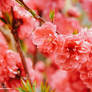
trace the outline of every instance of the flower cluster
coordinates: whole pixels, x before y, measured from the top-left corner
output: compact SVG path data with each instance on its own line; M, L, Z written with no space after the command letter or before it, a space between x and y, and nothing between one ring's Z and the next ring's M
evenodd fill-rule
M84 74L85 74L89 75L89 71L90 73L91 71L91 66L88 66L90 62L91 64L92 62L91 63L92 56L91 51L92 53L92 44L91 39L92 35L91 34L92 30L91 29L87 30L89 29L81 29L79 33L75 34L63 35L65 34L58 34L56 33L56 29L55 25L52 24L48 22L47 24L47 22L45 23L40 27L36 29L33 33L33 41L36 46L37 44L38 49L43 53L46 55L50 56L53 55L53 57L58 65L63 69L68 70L73 70L78 71L80 72L80 76L82 76ZM85 70L84 66L85 67L90 69L86 69L87 70L87 74ZM86 81L84 78L85 82L86 82L91 86L89 83L89 81ZM91 81L92 79L90 77L85 75L87 77L85 78L90 78ZM85 72L83 72L84 70ZM84 77L80 77L82 78ZM67 25L66 26L67 28ZM91 73L90 75L91 76Z
M48 85L50 85L51 89L55 90L55 92L92 92L92 38L92 29L90 25L92 25L91 21L92 19L92 13L91 9L92 5L92 1L90 0L0 0L0 88L3 88L4 90L0 90L0 91L4 92L6 88L10 88L9 92L17 92L16 88L20 86L21 84L21 78L25 80L26 78L25 66L22 61L24 57L26 65L26 67L29 74L29 80L33 83L36 79L37 85L37 90L41 90L39 88L41 82L47 82ZM16 31L15 34L18 38L19 42L13 42L16 46L15 50L11 47L9 42L14 39L9 39L9 35L7 36L8 31L9 31L12 30L9 33L14 35L12 31ZM2 31L2 28L6 29L4 30L6 31ZM22 47L18 49L19 45ZM32 11L33 8L36 12ZM89 18L89 20L88 21L87 14ZM24 53L24 56L20 55ZM85 26L89 28L87 28L83 27ZM18 5L21 4L21 7Z

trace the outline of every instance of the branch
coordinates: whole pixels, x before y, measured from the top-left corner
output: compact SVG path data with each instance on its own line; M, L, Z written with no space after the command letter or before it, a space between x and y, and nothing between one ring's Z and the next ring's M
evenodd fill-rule
M4 35L6 39L9 44L9 46L12 50L16 51L15 42L13 37L10 31L11 30L5 29L5 28L0 26L0 32Z
M8 92L8 91L4 83L1 84L4 90L4 92Z
M44 23L46 21L38 15L31 9L25 4L23 0L15 0L23 7L30 13L31 13L34 18L39 21Z
M36 50L33 56L33 66L35 66L35 64L36 64L38 60L37 57L37 52L38 54L37 50L37 46L36 45Z
M29 72L28 72L27 63L26 63L25 57L23 51L22 52L21 45L20 45L20 41L18 35L17 29L20 26L20 23L18 23L19 25L17 25L18 20L17 19L16 20L14 15L13 8L11 8L11 13L12 13L12 16L13 18L12 18L12 29L11 31L13 35L15 40L16 48L18 53L18 52L21 58L22 63L26 74L26 77L28 80L30 80L30 77L29 77ZM30 83L31 83L31 80ZM17 21L17 22L16 22ZM16 26L17 25L17 26Z

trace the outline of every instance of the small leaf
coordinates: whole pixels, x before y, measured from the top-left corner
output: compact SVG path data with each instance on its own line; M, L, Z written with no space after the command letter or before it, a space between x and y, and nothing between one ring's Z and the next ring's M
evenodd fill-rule
M50 88L51 87L47 86L46 91L47 92L49 92Z
M5 12L7 13L3 13L3 15L5 19L7 22L7 24L12 24L12 17L9 13Z
M36 88L36 81L32 84L33 90L35 92Z
M73 32L73 36L74 35L78 34L78 30L76 30Z
M24 90L20 87L21 88L18 88L16 89L20 91L18 92L27 92Z
M22 85L22 87L25 91L26 89L26 85L25 81L21 79L22 83L21 81Z
M42 82L41 85L41 92L44 92L43 87L44 89L44 86Z
M4 18L0 17L0 20L6 24L7 24L6 20Z
M20 91L18 92L36 92L36 83L35 81L32 85L29 80L23 81L25 80L20 80L22 81L21 85L22 83L21 87L20 87L16 89Z
M28 79L26 85L28 92L32 92L32 88L30 83Z
M44 85L42 81L40 88L41 88L41 92L55 92L49 88L51 87L45 82Z
M52 10L49 15L49 16L51 20L52 22L53 20L55 15L55 11L53 10Z
M20 40L21 47L24 52L26 53L27 52L27 48L26 45L25 45L23 40Z
M36 16L36 12L33 10L29 10L30 13L31 11L32 16L35 17Z

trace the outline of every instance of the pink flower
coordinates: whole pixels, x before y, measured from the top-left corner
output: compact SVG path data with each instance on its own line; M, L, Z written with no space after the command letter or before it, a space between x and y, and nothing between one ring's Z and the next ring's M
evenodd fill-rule
M81 29L79 22L75 19L71 18L67 18L61 14L60 13L56 13L56 15L54 19L54 23L56 24L57 28L57 32L61 34L67 35L72 34L75 32L79 33L80 31L80 27ZM61 25L62 25L62 26L61 27Z
M56 62L62 65L60 66L66 69L71 69L69 70L73 69L77 69L80 68L81 64L82 64L88 61L89 57L89 54L91 50L91 44L86 41L85 42L82 38L81 40L78 35L73 35L75 36L71 35L72 36L66 36L65 38L65 42L63 48L61 52L61 54L56 54Z
M8 43L7 43L5 38L4 37L0 31L0 54L4 55L6 51L7 49L8 51Z
M48 7L49 10L49 6L53 6L54 10L55 8L59 10L60 8L62 10L64 8L65 0L53 0L55 1L51 0L36 0L34 1L37 8L41 10L44 10ZM58 6L57 7L57 5L58 5Z
M37 27L35 31L32 33L33 37L33 40L34 44L38 45L42 45L47 39L48 37L48 42L53 39L55 38L56 26L49 22L44 23L41 27Z
M92 6L92 1L90 0L80 0L80 2L82 6L82 7L86 12L91 20L92 20L92 10L91 12Z
M89 88L92 88L92 48L91 51L89 55L89 59L88 62L84 63L80 69L79 71L80 73L80 77L84 84L87 84L85 85Z
M92 62L90 61L84 64L83 65L80 70L79 73L80 71L80 77L83 82L88 88L92 88Z
M36 46L37 44L38 49L43 53L47 55L53 52L55 49L57 41L56 40L56 34L57 36L56 31L56 26L49 22L44 23L41 27L39 27L34 31L32 35L33 37L33 42Z
M32 41L32 37L28 37L28 38L24 40L24 44L26 45L27 51L29 53L33 55L37 54L36 53L36 49L37 49L35 45L34 45Z
M73 7L67 11L67 14L71 17L80 17L80 13L78 9L75 7Z
M80 33L80 36L83 37L84 40L92 44L92 39L91 41L92 37L92 29L90 28L91 29L83 28Z
M44 72L45 70L45 65L42 61L38 61L35 66L35 70L39 71L40 72Z
M57 46L57 40L56 40L52 39L54 40L48 41L48 40L43 43L43 44L38 46L39 51L45 55L48 56L52 54L53 54L53 53L55 50Z
M43 17L47 20L50 20L49 15L52 10L56 11L55 12L56 17L58 12L62 12L62 11L64 8L66 0L53 0L55 1L51 0L48 0L48 3L47 1L45 5L43 4L45 8L44 7L42 13ZM43 1L44 1L45 0L43 0Z
M25 74L21 60L20 56L18 56L20 55L10 50L9 49L6 53L5 59L7 63L7 68L9 75L10 78L16 78L16 76L20 77L21 76L25 76Z
M68 78L70 79L68 79L70 86L74 91L75 92L88 92L88 88L86 86L80 78L80 73L75 71L71 72L68 72Z
M18 32L20 39L24 40L25 39L29 38L31 36L32 32L39 24L36 20L29 16L23 16L23 24L19 27Z
M57 54L61 54L61 52L62 52L65 40L63 35L59 34L61 35L57 35L56 39L57 43L55 53L55 54L59 53Z
M54 88L56 91L57 92L67 92L68 91L69 92L73 92L68 90L66 91L65 90L67 89L68 85L66 84L68 84L67 80L68 76L67 78L68 75L66 71L61 70L57 70L53 75L52 73L51 80L50 78L49 83L53 90ZM66 88L65 89L65 87L66 87Z
M55 89L56 92L87 92L87 87L85 86L80 78L80 76L79 72L69 72L62 70L58 69L60 70L55 71L54 73L49 76L51 78L46 77L49 79L48 82L52 89ZM79 87L80 85L80 89Z
M10 78L8 76L7 65L6 61L5 61L3 56L1 54L0 57L0 83L2 83L8 80Z
M12 0L0 0L0 10L3 12L9 12L11 10L11 6L14 6L14 1Z

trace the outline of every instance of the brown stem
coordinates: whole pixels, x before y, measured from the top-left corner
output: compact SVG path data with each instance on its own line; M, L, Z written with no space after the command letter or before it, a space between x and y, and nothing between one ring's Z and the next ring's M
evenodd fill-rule
M92 89L89 89L88 92L92 92Z
M24 66L24 69L27 76L28 76L29 73L28 73L26 61L23 53L21 48L20 41L18 37L18 34L16 29L12 29L12 33L14 37L16 43L16 47L19 54L21 58L23 66Z
M22 52L21 45L20 45L20 41L18 35L17 29L21 25L18 23L19 25L18 26L16 21L17 21L16 18L15 19L14 12L13 12L13 8L11 7L11 13L12 13L12 16L13 18L12 18L12 29L11 32L13 35L15 40L15 45L16 45L17 52L18 52L21 58L21 60L26 74L26 77L27 79L30 80L29 73L28 71L27 65L23 51ZM32 82L30 81L30 83ZM16 25L17 25L17 26Z
M10 31L10 30L0 26L0 31L4 36L6 39L7 43L9 43L9 48L15 51L16 51L15 42L13 37Z
M34 11L27 6L24 2L23 0L16 0L17 2L29 12L30 12L35 19L39 20L39 21L44 23L46 21L38 15L34 13Z
M8 90L6 88L5 84L3 83L1 84L4 90L4 92L8 92Z
M34 56L33 54L33 65L34 67L37 61L37 46L36 49Z

